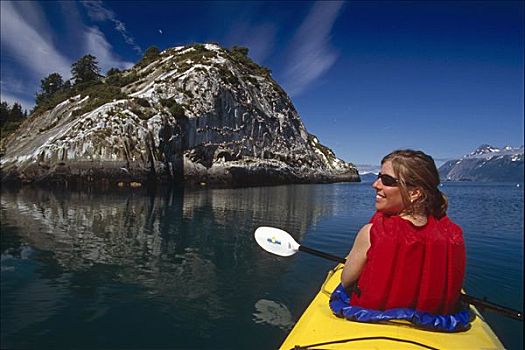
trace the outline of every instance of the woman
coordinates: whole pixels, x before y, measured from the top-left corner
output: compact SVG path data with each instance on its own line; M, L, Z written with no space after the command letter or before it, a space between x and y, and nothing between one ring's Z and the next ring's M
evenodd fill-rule
M381 161L381 172L372 186L376 191L375 206L377 210L370 222L358 232L342 273L342 284L350 296L350 305L373 310L387 310L399 308L406 308L438 315L447 315L459 311L459 300L465 269L465 247L461 228L452 222L446 215L447 199L439 190L439 175L433 159L421 151L407 150L397 150L388 155Z

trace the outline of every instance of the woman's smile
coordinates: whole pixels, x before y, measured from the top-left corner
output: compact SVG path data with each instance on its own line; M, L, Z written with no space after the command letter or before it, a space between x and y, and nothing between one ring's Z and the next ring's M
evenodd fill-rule
M375 204L376 210L384 212L390 215L398 214L403 211L404 205L400 189L398 186L385 186L380 177L371 185L376 191ZM391 162L387 161L382 165L381 170L381 174L385 174L395 178L394 170Z
M386 196L382 194L378 193L376 193L376 201L379 201L386 198Z

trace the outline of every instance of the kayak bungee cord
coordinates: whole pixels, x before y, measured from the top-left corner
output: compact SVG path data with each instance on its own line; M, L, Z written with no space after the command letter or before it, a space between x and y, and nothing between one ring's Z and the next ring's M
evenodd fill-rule
M325 342L307 345L297 345L289 350L321 350L321 348L314 348L314 347L326 345L339 344L352 342L356 341L379 340L387 340L397 342L408 343L419 346L426 349L434 350L438 350L438 349L418 342L404 339L390 337L384 336L376 336L372 337L368 337L352 338Z
M263 227L256 228L254 235L256 242L266 251L279 256L289 256L293 255L299 251L301 251L340 263L346 263L346 258L339 257L301 245L295 241L291 235L284 230L273 227ZM523 312L490 302L485 299L481 299L462 293L460 296L462 301L480 308L480 310L489 310L497 312L505 316L521 321L523 321Z

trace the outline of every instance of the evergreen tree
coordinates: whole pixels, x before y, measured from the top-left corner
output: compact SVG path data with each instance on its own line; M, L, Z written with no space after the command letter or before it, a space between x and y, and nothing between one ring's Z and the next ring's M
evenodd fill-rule
M139 65L144 66L152 62L160 55L160 51L157 47L153 46L151 46L146 50L144 55L142 59L139 64Z
M15 130L21 124L24 119L24 114L22 111L22 107L18 102L14 102L12 107L5 101L0 102L0 125L2 134L2 138L3 137Z
M100 68L98 67L98 63L95 57L89 54L79 59L77 62L73 63L71 72L76 84L85 83L85 82L94 81L98 80L100 76Z
M3 101L0 104L0 127L4 125L7 121L9 117L9 106L7 102Z
M247 57L248 55L249 49L246 47L237 46L233 46L231 50L234 55L241 55L239 56Z
M160 55L160 50L155 46L151 46L146 50L144 55L144 59L152 60L156 58Z
M46 94L46 95L50 96L57 92L58 91L63 88L64 84L63 80L61 75L57 73L52 73L47 77L42 80L41 81L41 87L42 93Z
M24 116L23 112L22 107L19 103L15 102L11 108L9 112L9 115L8 120L11 121L20 121L22 120Z
M118 74L122 72L117 68L111 68L107 71L106 76L108 77L112 75Z
M68 80L63 84L63 90L66 90L64 91L71 89L71 82L72 81Z
M53 73L41 80L41 88L40 92L36 96L36 103L37 105L50 98L56 93L64 88L64 83L61 75L57 73Z
M121 72L119 69L115 68L112 68L107 71L106 76L105 82L109 85L119 86L119 85L121 81Z

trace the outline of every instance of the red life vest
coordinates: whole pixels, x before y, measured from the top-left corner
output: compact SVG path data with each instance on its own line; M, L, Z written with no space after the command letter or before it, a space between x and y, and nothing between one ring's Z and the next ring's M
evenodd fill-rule
M370 221L372 225L370 231L370 247L367 253L367 260L358 281L359 295L352 293L350 304L368 309L383 310L395 308L410 308L434 314L450 314L456 312L464 277L466 256L462 230L446 216L440 219L429 216L426 226L418 227L398 216L389 216L377 211Z

